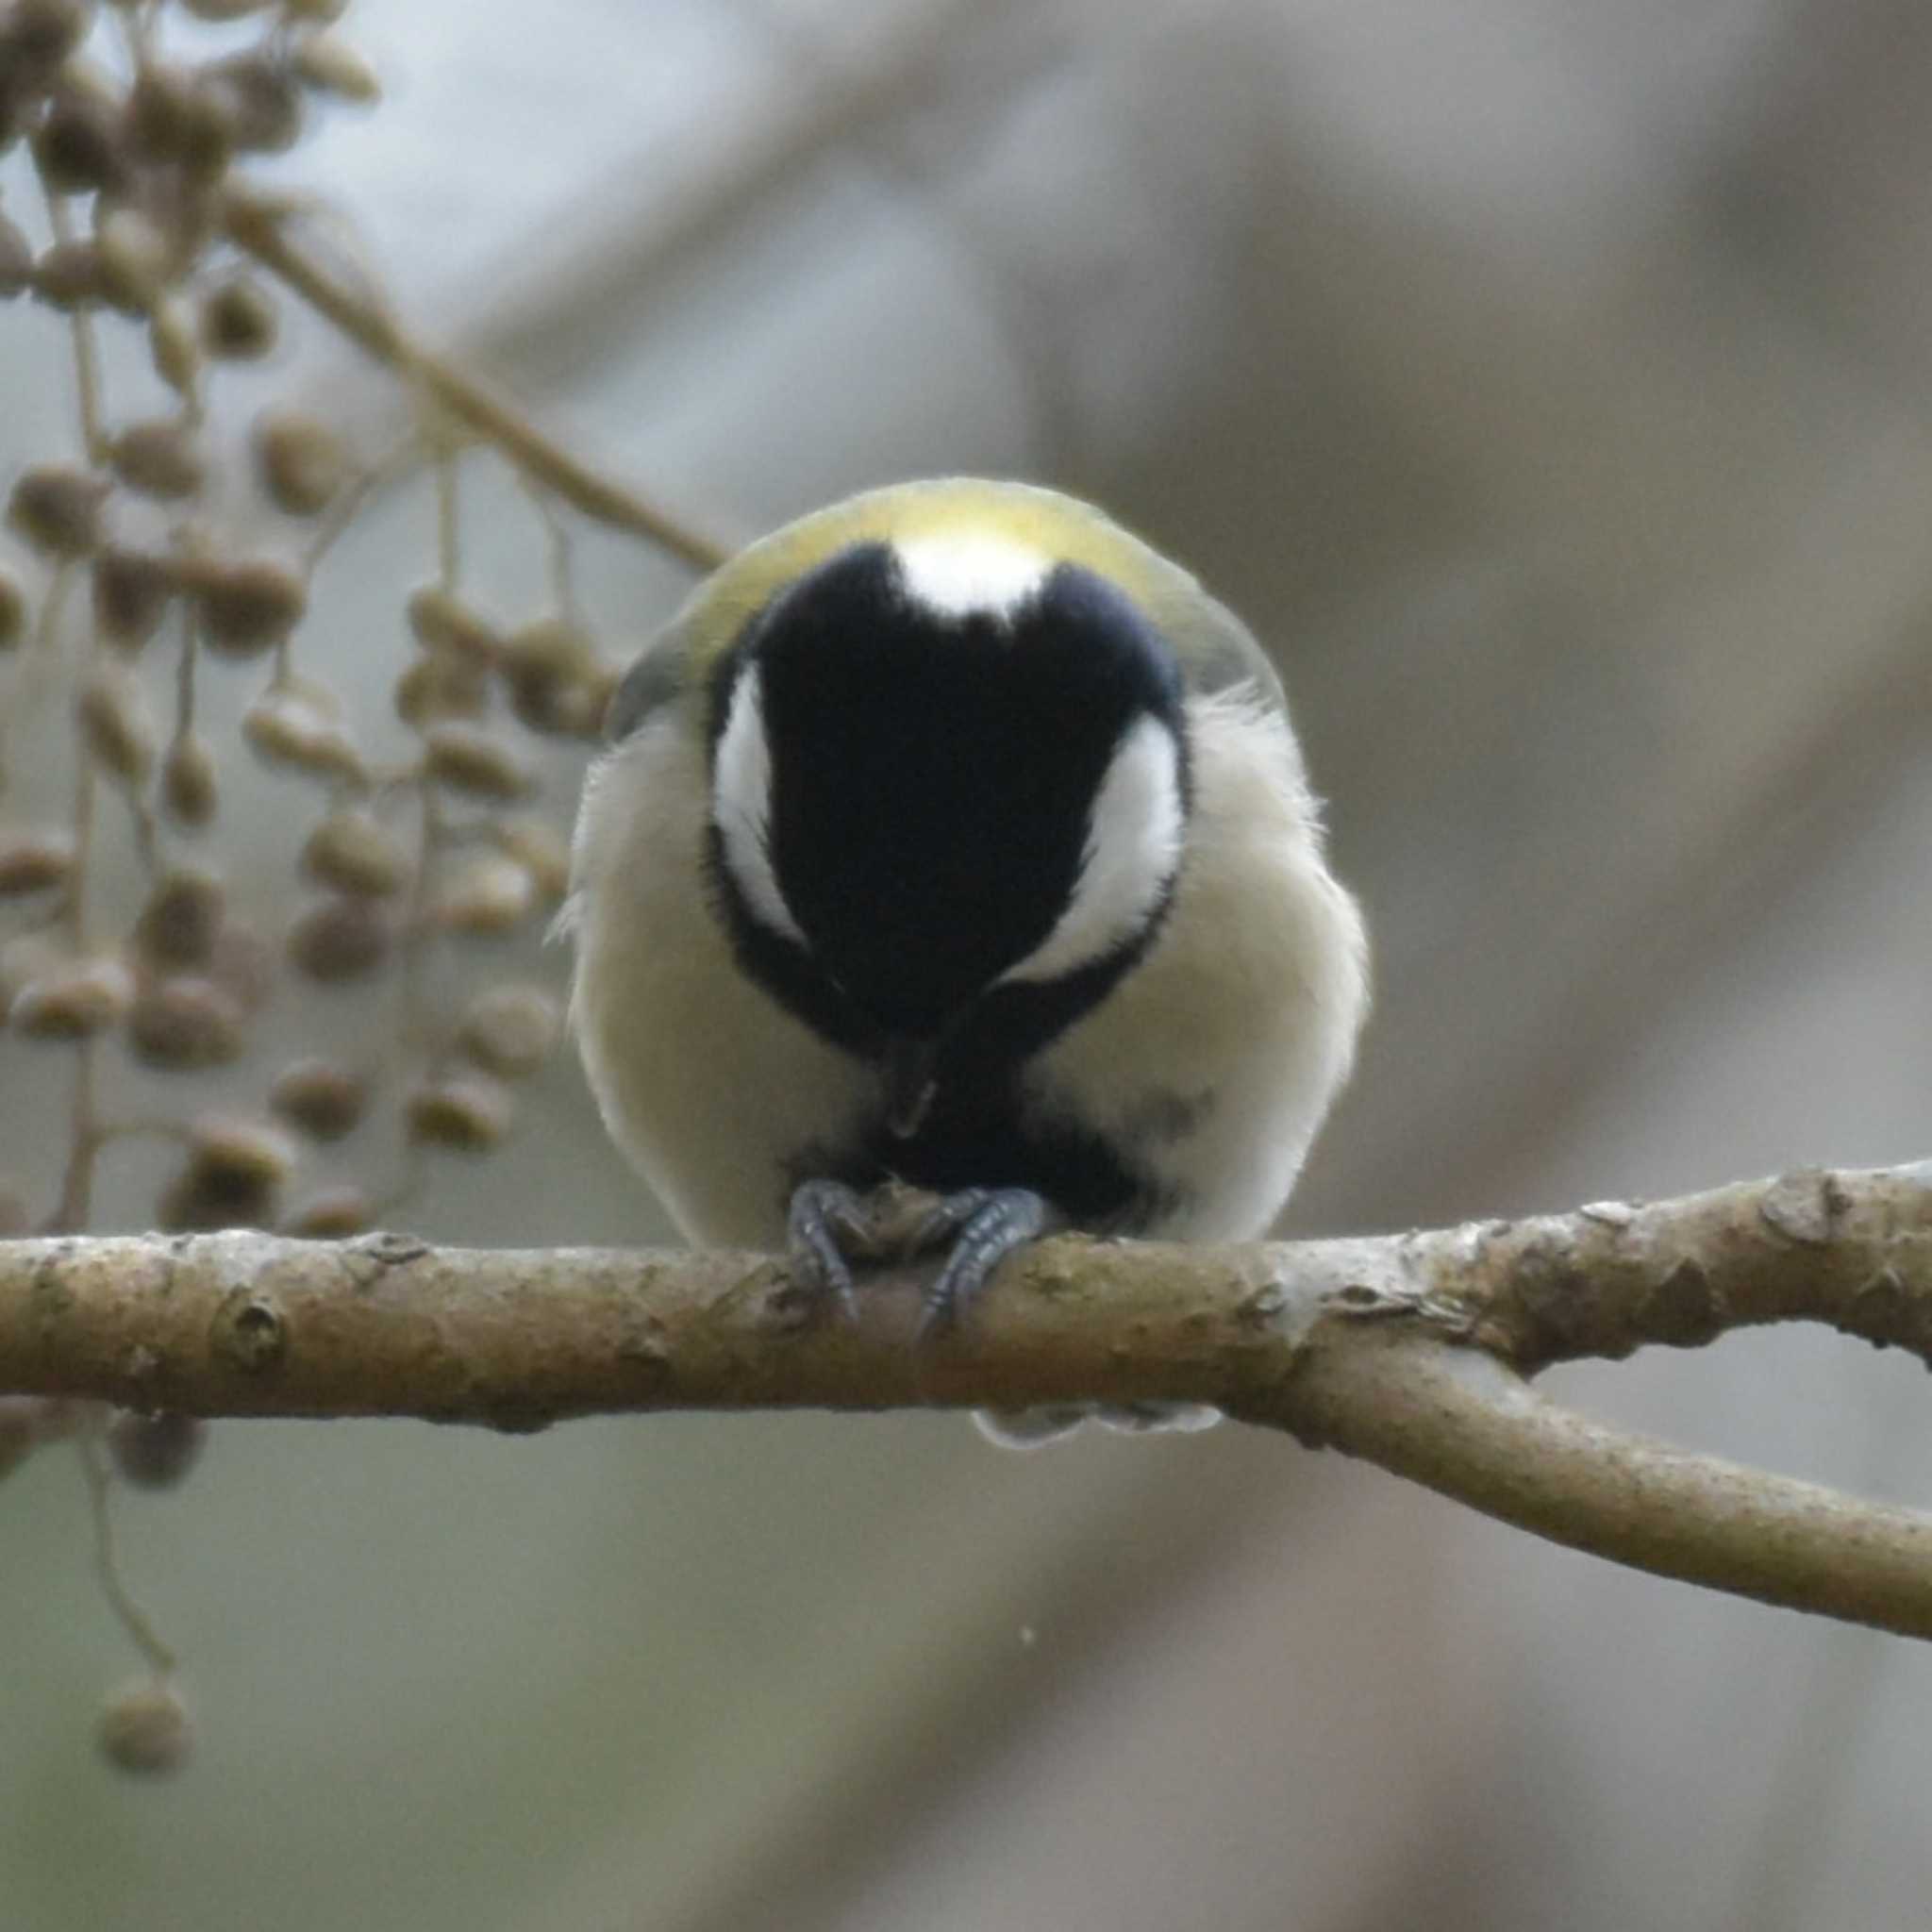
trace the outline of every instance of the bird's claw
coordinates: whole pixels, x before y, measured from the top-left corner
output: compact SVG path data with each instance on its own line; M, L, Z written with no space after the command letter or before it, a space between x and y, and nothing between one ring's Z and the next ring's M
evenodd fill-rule
M919 1330L923 1340L950 1328L1009 1253L1053 1229L1058 1218L1041 1195L1023 1188L970 1188L932 1200L892 1183L868 1193L834 1180L808 1180L793 1190L787 1226L794 1278L814 1300L832 1302L847 1320L856 1319L858 1307L852 1263L908 1259L946 1245L950 1250L924 1302Z
M788 1215L788 1235L793 1276L814 1301L832 1301L847 1320L858 1318L856 1287L847 1248L862 1249L869 1244L871 1226L866 1198L846 1184L829 1180L808 1180L797 1186L791 1198Z
M944 1332L956 1323L961 1310L978 1295L1001 1262L1016 1249L1053 1230L1058 1218L1043 1197L1029 1189L1009 1187L962 1190L940 1199L919 1226L920 1247L926 1250L951 1241L946 1260L925 1296L921 1322L922 1339Z

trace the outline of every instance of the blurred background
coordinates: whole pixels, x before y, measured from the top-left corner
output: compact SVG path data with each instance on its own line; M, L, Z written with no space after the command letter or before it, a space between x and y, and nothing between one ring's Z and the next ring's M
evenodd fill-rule
M1027 475L1093 497L1201 574L1271 644L1376 947L1377 1007L1357 1076L1309 1166L1286 1230L1372 1229L1679 1191L1804 1162L1878 1164L1932 1152L1932 33L1906 0L1099 3L1095 0L583 0L570 8L408 0L347 18L388 94L259 169L339 203L402 313L511 390L565 441L731 541L859 485L949 470ZM1241 1430L1001 1456L956 1416L612 1420L516 1441L411 1424L221 1425L191 1483L119 1512L129 1574L185 1657L200 1743L168 1784L116 1780L92 1751L92 1711L126 1655L91 1577L83 1486L67 1454L37 1456L0 1491L0 1927L750 1930L1525 1927L1775 1932L1924 1924L1932 1658L1913 1644L1728 1601L1544 1546L1379 1474ZM1932 1498L1932 1403L1922 1369L1826 1337L1782 1334L1554 1374L1555 1391L1624 1424L1893 1500ZM527 1096L513 1144L470 1176L446 1165L408 1220L431 1236L513 1244L663 1240L667 1224L606 1144L564 1053ZM302 646L352 698L385 707L406 589L429 574L434 506L420 486L381 496L325 565ZM396 389L320 329L296 329L224 407L291 394L378 447L399 421ZM10 471L74 435L58 319L0 310L0 457ZM640 545L584 530L578 569L599 637L625 656L672 609L689 574ZM517 609L541 567L514 491L479 482L465 504L477 594ZM230 879L272 906L301 828L270 807L225 821ZM0 1167L45 1141L50 1063L0 1043ZM108 1174L103 1224L142 1224L156 1185L139 1152ZM368 1021L348 993L274 1022L352 1033ZM547 799L567 812L580 759L557 758Z

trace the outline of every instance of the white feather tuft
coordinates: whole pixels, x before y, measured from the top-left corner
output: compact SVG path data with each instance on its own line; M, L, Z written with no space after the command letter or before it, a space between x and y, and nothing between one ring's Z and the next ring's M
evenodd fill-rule
M1052 560L1038 550L993 531L964 528L901 539L894 545L898 577L908 598L929 612L953 621L979 614L1008 623L1041 590L1052 568Z
M1038 981L1058 977L1098 961L1138 934L1153 916L1178 869L1185 830L1176 741L1168 727L1154 717L1144 717L1121 741L1094 800L1081 870L1071 903L1042 943L1001 977L1006 980Z
M755 664L739 677L716 755L712 812L721 837L724 859L750 912L765 926L803 945L805 938L782 894L769 853L771 757L762 716L762 678Z

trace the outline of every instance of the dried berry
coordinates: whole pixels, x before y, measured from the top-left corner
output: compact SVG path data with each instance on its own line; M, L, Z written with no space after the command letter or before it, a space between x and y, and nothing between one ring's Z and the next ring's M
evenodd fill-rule
M112 544L96 555L91 572L92 611L97 630L104 641L124 652L135 652L149 641L162 619L175 588L174 571L167 559Z
M378 968L387 953L392 937L390 922L375 903L365 898L331 896L314 904L296 918L290 930L288 943L290 958L300 973L321 983L333 984L359 977Z
M405 1105L406 1128L412 1143L468 1153L484 1153L499 1144L509 1127L512 1111L509 1096L492 1081L478 1075L425 1082L409 1092Z
M98 248L93 241L77 239L54 242L36 258L33 274L33 289L40 301L65 313L92 306L107 299L107 276Z
M393 688L396 713L413 728L422 729L440 720L473 720L482 716L488 708L489 683L481 666L442 652L418 657L403 673Z
M502 666L508 677L559 682L583 678L597 663L596 648L580 627L560 617L545 617L521 627L505 642Z
M510 931L529 916L536 904L535 887L529 874L513 860L494 853L469 860L433 901L430 918L443 930L479 937L497 936Z
M0 300L16 297L25 291L31 280L33 270L33 247L24 232L4 216L0 214Z
M280 1224L279 1231L292 1238L313 1240L343 1240L367 1232L374 1224L375 1208L363 1190L348 1184L317 1190L291 1207Z
M193 394L202 361L196 323L192 309L181 296L170 295L158 302L152 311L149 327L150 355L156 370L163 381L185 398Z
M199 829L210 822L218 806L218 779L212 751L201 736L191 730L176 734L164 758L160 779L160 793L167 812L178 824L190 829Z
M200 313L200 334L202 344L211 355L227 359L257 359L268 354L276 340L278 325L276 307L268 292L254 278L237 274L215 285L203 298Z
M133 1487L153 1491L175 1487L187 1476L207 1444L208 1424L201 1418L165 1411L152 1414L125 1411L115 1417L107 1440L117 1473Z
M245 922L232 917L225 921L217 935L207 973L234 998L247 1015L259 1011L275 987L276 966L275 951L254 927Z
M156 498L170 499L192 494L202 487L207 472L196 435L189 424L171 420L154 420L129 425L112 439L108 451L116 473L132 489Z
M192 1170L239 1190L277 1186L293 1174L299 1155L290 1137L271 1123L242 1116L208 1115L192 1122L190 1138Z
M458 1024L458 1040L464 1052L485 1071L503 1078L522 1078L539 1070L553 1050L561 1027L561 1015L557 1001L541 987L508 985L486 990L473 1000Z
M369 1097L367 1082L352 1072L321 1059L310 1058L294 1061L278 1074L270 1091L269 1104L275 1112L309 1137L322 1141L335 1141L352 1131L363 1117Z
M115 103L92 90L69 87L56 96L33 136L32 145L36 163L51 188L62 193L82 193L117 188L125 176L128 162L120 146L120 121Z
M24 80L49 72L69 56L87 33L93 13L89 0L16 0L0 18L0 70L11 71Z
M505 801L524 796L532 787L531 777L506 742L489 732L461 723L444 722L431 725L425 733L425 768L429 775L453 789L482 797Z
M23 986L11 1000L8 1021L14 1031L28 1039L70 1041L91 1037L116 1024L126 1012L133 1000L133 979L124 964L110 956L64 962Z
M43 1398L25 1396L0 1396L0 1480L21 1465L44 1440L41 1419L47 1405Z
M199 559L182 568L183 582L197 601L204 640L210 648L225 655L244 658L258 655L278 644L297 625L307 608L307 588L300 575L272 558L231 561Z
M7 1017L12 1004L29 985L63 972L73 964L73 957L50 929L42 928L22 934L0 944L0 1018Z
M12 832L0 831L0 899L29 894L64 884L71 874L75 849L73 837L64 830L24 830Z
M341 99L366 106L380 99L380 80L374 67L358 50L333 33L314 32L296 42L292 57L293 73L303 83Z
M195 77L179 66L151 58L136 75L129 92L125 112L128 142L138 158L145 161L174 162L191 158L203 138L198 124L207 119L207 110L198 98Z
M611 682L591 642L578 627L560 618L547 618L521 628L505 644L500 667L508 685L513 711L522 723L540 732L575 736L595 736L599 730Z
M368 774L360 755L334 717L308 692L289 687L270 691L245 709L242 728L252 748L268 763L286 765L316 776L363 783Z
M510 707L518 721L541 735L593 741L600 737L613 681L594 675L583 679L565 682L525 679L513 680L510 686Z
M136 920L132 939L142 961L162 971L201 970L209 966L224 922L225 896L219 877L198 867L179 866L171 871L154 887Z
M26 629L27 608L25 594L16 575L0 566L0 651L11 650L18 645Z
M446 650L486 664L493 660L502 644L495 631L480 614L453 593L436 585L419 586L408 597L405 610L417 641L429 650Z
M397 891L408 881L412 871L411 858L399 841L370 811L358 807L347 807L331 813L312 831L302 855L303 869L316 882L353 894L382 896Z
M284 62L266 52L245 52L211 62L201 70L201 85L225 106L232 119L234 146L250 152L281 152L292 145L300 133L303 107L301 92Z
M105 208L97 219L95 239L103 292L108 300L124 312L137 315L151 310L160 296L173 269L173 254L166 237L143 212L131 207Z
M186 1761L192 1747L192 1728L186 1704L171 1683L158 1678L138 1680L123 1688L108 1700L103 1711L97 1736L100 1750L117 1769L149 1776L175 1771Z
M106 477L74 465L50 463L31 466L17 478L8 502L7 522L32 546L52 557L79 557L96 548L100 536L100 512L110 486Z
M338 494L348 475L348 458L341 440L320 420L304 412L281 408L264 410L255 424L255 454L264 489L277 508L291 515L308 516L320 512Z
M118 661L104 658L87 675L76 699L75 712L85 742L94 760L115 780L130 787L144 783L154 761L156 736L149 709L138 680Z
M156 981L138 994L128 1021L130 1043L137 1058L150 1066L170 1071L196 1070L228 1063L238 1058L244 1043L244 1016L239 1003L218 982L198 976L175 975Z
M569 890L571 858L568 841L557 827L532 813L518 813L506 817L492 824L492 835L499 848L528 871L539 892L551 903L559 902Z

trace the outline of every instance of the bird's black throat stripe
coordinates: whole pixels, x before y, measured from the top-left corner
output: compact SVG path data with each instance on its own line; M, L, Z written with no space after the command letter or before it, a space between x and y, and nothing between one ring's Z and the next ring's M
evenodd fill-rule
M936 1041L934 1102L915 1132L852 1154L855 1183L890 1173L927 1187L1031 1185L1087 1224L1116 1218L1145 1187L1096 1141L1019 1124L1018 1068L1091 1008L1142 958L1166 907L1104 956L1052 979L995 981L1046 940L1075 891L1097 791L1126 732L1150 716L1174 734L1185 809L1188 774L1182 679L1168 642L1126 597L1089 571L1062 563L1016 609L934 611L907 595L888 544L852 546L797 582L752 620L711 675L709 728L713 759L741 675L757 667L771 768L768 856L805 945L757 918L739 891L713 825L708 885L742 970L824 1039L871 1060L904 1040Z

